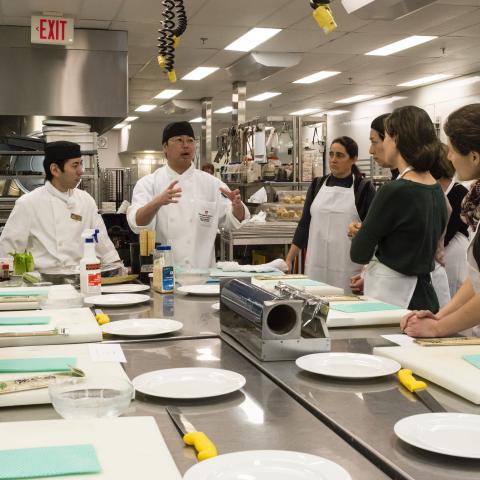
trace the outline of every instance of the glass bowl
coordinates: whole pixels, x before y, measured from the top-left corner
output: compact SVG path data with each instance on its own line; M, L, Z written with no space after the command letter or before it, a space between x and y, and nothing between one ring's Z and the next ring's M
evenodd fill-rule
M210 269L190 268L181 267L175 266L175 281L179 286L196 285L202 285L207 283L210 273Z
M132 384L128 380L115 378L111 379L107 378L67 377L66 379L60 378L56 383L49 385L49 395L54 408L65 419L99 418L108 417L117 417L127 410L134 394L134 389Z

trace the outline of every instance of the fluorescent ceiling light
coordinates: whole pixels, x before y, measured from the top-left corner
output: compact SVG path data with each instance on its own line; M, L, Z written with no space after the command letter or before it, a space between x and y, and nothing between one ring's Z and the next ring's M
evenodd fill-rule
M466 78L457 80L451 83L450 82L450 86L461 86L468 85L476 83L480 81L480 76L474 76L472 77Z
M127 123L120 123L116 125L112 128L115 129L121 129L127 126Z
M200 80L208 76L213 73L219 69L219 67L197 67L182 78L182 80Z
M190 123L201 123L203 121L202 117L197 117L191 120L190 119Z
M225 107L224 107L214 111L214 113L221 114L228 113L232 112L233 108L231 106L227 106Z
M277 34L281 31L281 29L271 28L253 28L245 34L240 37L226 47L225 46L225 50L229 50L247 52L251 50L257 46L263 43Z
M318 72L299 79L293 82L294 83L309 84L314 83L327 78L340 74L342 72L334 71L320 71Z
M336 116L348 113L350 112L346 110L329 110L331 111L327 111L324 113L328 116Z
M346 104L358 102L374 97L374 95L370 94L359 94L361 95L357 95L350 97L349 97L335 101L334 103Z
M153 98L158 99L169 99L177 95L183 91L181 90L169 89L165 89L159 93Z
M387 56L413 47L430 41L439 37L435 36L422 36L414 35L401 40L384 46L366 53L364 55Z
M145 105L141 105L135 109L135 111L140 112L148 112L156 108L156 105L143 104Z
M266 100L282 94L279 92L265 92L252 97L251 97L246 100L251 101L256 101L258 102Z
M148 154L155 153L155 150L144 150L143 153Z
M302 116L307 115L311 115L311 114L319 111L320 109L311 108L307 108L302 110L301 110L290 113L289 115Z
M131 122L134 121L140 117L134 116L130 116L128 117L123 121L127 122Z
M377 105L384 105L394 103L394 102L408 98L409 97L401 96L393 96L391 97L385 98L374 101L372 104Z
M424 77L423 77L413 80L396 85L399 86L405 86L405 87L422 85L431 83L451 77L453 75L445 74L436 74Z

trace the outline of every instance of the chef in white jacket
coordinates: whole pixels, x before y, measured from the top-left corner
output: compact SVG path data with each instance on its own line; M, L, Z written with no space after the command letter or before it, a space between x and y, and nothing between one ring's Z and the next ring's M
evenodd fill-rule
M133 231L137 233L142 229L156 230L156 239L163 244L170 244L172 248L175 264L189 268L209 268L215 264L214 243L218 228L223 227L228 230L238 228L243 220L249 217L248 210L242 201L238 190L230 191L225 184L215 177L194 167L193 161L195 150L195 140L192 126L187 122L176 122L167 125L163 132L162 140L163 148L167 161L167 165L140 179L133 190L132 204L127 211L128 222Z
M9 252L21 252L28 251L32 253L36 270L42 271L78 265L83 255L83 241L81 237L82 232L87 229L100 229L99 242L96 247L97 254L103 264L112 263L120 260L118 254L110 240L94 199L86 192L77 188L83 174L83 168L79 144L65 141L58 141L45 144L44 165L46 180L44 185L18 198L0 237L0 257L8 257Z

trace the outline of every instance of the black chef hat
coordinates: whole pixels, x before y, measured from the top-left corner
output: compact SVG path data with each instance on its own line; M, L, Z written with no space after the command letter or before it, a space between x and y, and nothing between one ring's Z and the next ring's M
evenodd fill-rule
M49 170L50 164L59 162L63 162L70 159L77 158L81 158L80 146L79 144L67 141L57 141L53 142L45 143L45 156L43 164L46 171Z
M174 122L169 124L164 128L163 133L162 140L162 144L167 143L170 138L177 136L186 135L195 138L194 132L192 127L190 123L186 121L179 122Z

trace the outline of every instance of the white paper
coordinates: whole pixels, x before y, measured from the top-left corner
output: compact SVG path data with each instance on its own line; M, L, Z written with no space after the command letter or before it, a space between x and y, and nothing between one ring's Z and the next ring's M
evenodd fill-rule
M114 362L127 363L122 347L118 344L89 344L89 349L91 360L94 362Z
M391 334L389 335L380 335L384 338L390 341L391 342L401 346L405 346L416 345L414 342L414 338L407 336L409 335L401 334Z

